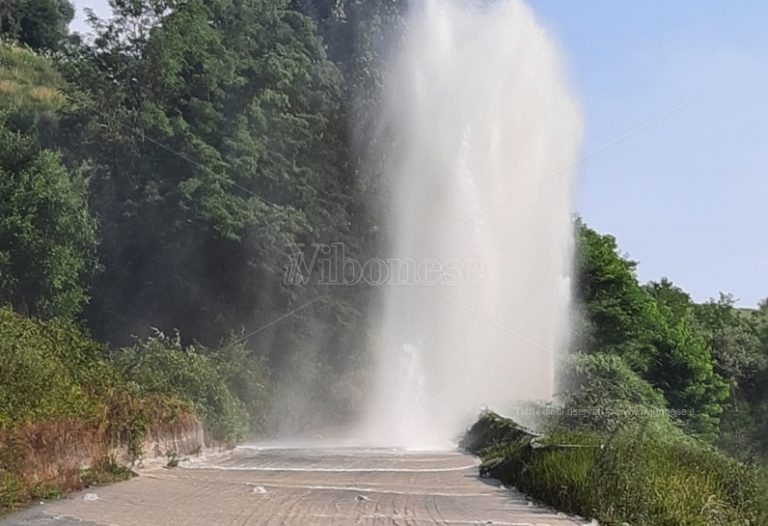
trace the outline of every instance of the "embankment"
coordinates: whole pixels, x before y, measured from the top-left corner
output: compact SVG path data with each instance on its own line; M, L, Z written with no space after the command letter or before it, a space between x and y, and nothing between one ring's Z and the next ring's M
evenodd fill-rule
M765 526L768 522L768 486L763 472L757 468L745 465L692 438L679 435L664 436L646 428L604 435L554 428L545 435L534 434L510 420L490 412L482 415L479 420L465 435L461 446L482 458L481 474L497 479L563 511L595 518L607 526L627 524L649 526Z
M152 461L167 463L184 456L199 453L205 444L203 429L198 419L190 415L171 424L159 424L150 427L138 443L127 438L116 442L104 430L88 422L73 420L38 423L0 432L0 508L10 508L31 500L54 498L68 492L96 484L123 480L132 477L132 468L141 463Z
M34 499L45 499L95 483L122 479L131 476L130 467L145 458L188 454L200 449L204 442L202 428L193 403L171 394L142 392L135 383L128 382L111 363L104 347L86 336L74 324L58 321L40 321L21 316L8 309L0 309L0 510Z

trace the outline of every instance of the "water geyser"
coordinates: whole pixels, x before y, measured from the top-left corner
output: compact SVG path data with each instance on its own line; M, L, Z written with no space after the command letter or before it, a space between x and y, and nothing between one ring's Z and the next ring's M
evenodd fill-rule
M566 346L572 246L570 169L578 154L581 125L578 108L564 81L556 46L521 1L470 2L427 0L412 4L404 35L387 71L380 121L381 138L375 143L388 145L376 157L386 159L386 176L392 191L389 231L392 235L391 257L422 263L430 277L419 274L409 283L386 287L385 306L375 343L377 372L366 425L369 438L376 443L414 448L443 448L486 406L502 411L516 401L552 397L557 359ZM461 268L457 279L439 274L446 268Z

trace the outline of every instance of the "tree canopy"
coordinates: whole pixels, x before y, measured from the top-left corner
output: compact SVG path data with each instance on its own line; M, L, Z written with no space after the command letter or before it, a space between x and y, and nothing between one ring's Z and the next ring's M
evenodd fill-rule
M404 0L111 0L112 15L104 20L90 14L91 36L81 39L67 33L73 7L65 0L9 0L0 9L0 90L0 302L37 319L62 318L107 346L112 371L144 396L188 401L227 441L275 424L306 427L355 414L366 388L368 322L378 307L376 291L366 286L328 287L314 281L297 288L283 279L291 255L317 244L341 243L361 259L376 255L388 240L379 227L390 200L383 159L370 157L368 145L384 136L374 132L386 60L386 44L403 25ZM685 411L672 423L738 457L755 458L768 454L768 301L755 310L740 309L728 294L701 304L669 279L640 284L635 262L621 253L617 240L576 220L574 368L566 372L565 399L621 407L643 406ZM15 324L16 316L5 310L7 328Z

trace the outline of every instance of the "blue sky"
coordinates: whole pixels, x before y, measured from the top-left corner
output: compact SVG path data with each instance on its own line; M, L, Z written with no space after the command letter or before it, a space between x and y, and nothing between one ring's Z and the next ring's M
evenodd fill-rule
M585 119L585 153L597 151L582 162L577 171L576 209L593 228L615 235L623 251L639 263L638 272L642 281L667 276L700 301L717 295L720 291L733 293L741 305L752 306L768 295L768 30L768 3L760 0L675 0L528 0L540 20L560 44L573 87L583 107ZM72 29L84 30L82 7L91 6L101 15L107 14L106 0L75 0L79 15Z

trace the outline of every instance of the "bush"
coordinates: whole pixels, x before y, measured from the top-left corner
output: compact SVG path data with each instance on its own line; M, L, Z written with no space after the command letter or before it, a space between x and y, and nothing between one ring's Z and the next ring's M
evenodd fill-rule
M219 372L228 389L243 405L247 413L246 430L251 435L262 433L265 429L265 419L270 400L270 384L267 365L260 359L256 358L243 342L242 338L234 338L218 348L205 351L216 364Z
M534 497L565 511L593 517L610 526L627 523L648 526L762 526L768 523L768 484L764 473L758 469L735 461L702 442L679 434L671 437L652 428L649 423L639 429L623 429L609 435L561 429L542 437L523 430L512 421L487 412L467 433L463 445L483 458L482 472L515 486Z
M610 434L623 429L636 429L646 426L674 435L681 435L680 423L670 416L663 393L652 386L631 369L620 356L596 353L576 356L565 367L563 377L563 415L554 422L556 428L576 429L590 433Z
M188 423L191 418L190 404L172 396L144 395L126 385L115 368L107 361L104 347L86 337L71 323L58 320L44 322L23 317L6 308L0 308L0 509L34 498L45 498L81 487L95 480L111 480L126 474L105 459L114 446L127 446L133 458L140 457L144 438L157 427L167 428ZM92 466L86 471L81 470L83 462Z
M58 321L46 323L25 318L14 313L9 308L0 308L0 404L0 428L52 419L75 417L94 420L100 412L98 392L106 389L106 384L117 378L101 357L103 349L97 344L82 336L73 325Z
M217 441L234 442L240 439L249 431L259 427L263 411L265 384L259 362L252 359L242 345L233 343L216 350L210 350L200 346L182 346L178 333L173 338L157 332L152 336L114 354L114 362L123 375L144 395L172 395L193 402L211 438Z

